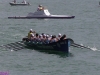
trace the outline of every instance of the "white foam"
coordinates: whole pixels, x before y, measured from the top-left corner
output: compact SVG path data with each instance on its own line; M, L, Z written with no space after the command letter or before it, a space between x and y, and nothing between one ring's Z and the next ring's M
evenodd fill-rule
M100 50L99 50L94 46L93 48L88 46L87 47L87 48L89 48L93 51L100 51ZM87 46L82 45L84 44L80 44L81 46L85 46L84 47L80 47L83 48Z

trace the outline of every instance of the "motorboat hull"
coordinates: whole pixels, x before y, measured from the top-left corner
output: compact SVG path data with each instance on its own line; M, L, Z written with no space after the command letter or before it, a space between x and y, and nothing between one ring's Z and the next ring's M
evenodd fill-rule
M24 16L20 16L8 17L8 19L72 19L76 17L74 16L65 16L67 15L63 16L58 16L60 15L56 16L58 15L54 16L38 16L30 17Z
M11 3L13 2L9 3L11 6L26 6L31 4L28 3L24 4L26 3Z
M49 14L51 13L47 10L49 9L44 9L42 10L37 10L36 12L32 13L28 13L28 15L26 16L19 16L7 17L10 19L71 19L75 18L75 16L65 15L55 15Z

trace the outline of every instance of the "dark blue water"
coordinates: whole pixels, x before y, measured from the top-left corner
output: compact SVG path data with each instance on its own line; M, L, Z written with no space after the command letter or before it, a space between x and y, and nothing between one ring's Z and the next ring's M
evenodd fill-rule
M99 36L100 28L100 11L99 0L62 0L41 0L27 0L30 4L31 2L31 6L10 6L9 3L13 0L1 0L0 3L0 45L14 42L19 41L25 36L26 36L28 32L31 28L37 32L41 33L42 32L50 34L57 34L58 36L58 33L65 34L66 34L69 39L69 37L73 39L75 43L82 44L86 46L92 47L96 47L98 49L94 51L94 50L83 49L72 47L70 49L72 56L68 57L62 57L58 55L54 54L50 54L36 51L36 50L23 49L23 50L16 51L12 51L8 49L2 48L0 48L0 72L5 72L9 71L9 74L12 75L99 75L100 73L100 51L99 53L100 47L100 34ZM49 10L51 14L68 15L74 15L75 17L75 19L69 19L57 20L51 19L49 20L27 19L21 20L23 19L17 20L19 19L9 19L6 17L11 16L25 16L30 12L35 12L39 4L41 4L44 6ZM17 2L22 2L22 0L17 0Z

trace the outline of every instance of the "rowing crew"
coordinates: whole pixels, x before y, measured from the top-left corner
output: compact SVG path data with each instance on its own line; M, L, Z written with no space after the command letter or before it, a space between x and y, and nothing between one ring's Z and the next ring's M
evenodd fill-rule
M27 39L27 40L25 39L27 38L22 39L25 41L26 40L27 41L31 41L38 42L46 43L49 44L47 43L57 42L57 41L66 39L66 35L64 34L63 36L59 33L57 37L55 36L57 35L52 35L41 33L43 34L39 34L34 31L31 29L30 30L28 34Z

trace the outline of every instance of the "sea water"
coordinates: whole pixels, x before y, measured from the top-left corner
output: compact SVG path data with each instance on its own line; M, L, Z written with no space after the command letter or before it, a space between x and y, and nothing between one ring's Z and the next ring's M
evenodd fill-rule
M18 41L21 41L23 37L27 36L27 32L28 33L30 29L32 29L37 32L40 33L54 34L58 35L58 33L65 34L67 35L67 38L72 38L76 44L83 44L84 46L88 46L91 48L95 48L98 50L91 50L83 48L78 48L72 47L71 46L70 51L73 56L66 57L62 57L58 55L54 54L50 54L42 52L39 52L35 50L26 49L15 51L9 50L11 49L0 48L0 73L3 72L5 72L3 73L9 72L9 75L99 75L100 73L100 26L100 11L99 0L27 0L27 2L31 3L31 6L10 6L9 2L13 1L11 0L0 0L0 45L7 44ZM52 19L48 20L30 19L9 19L6 17L15 16L25 16L30 12L34 12L36 11L39 4L42 4L45 8L49 8L48 9L51 14L58 15L73 15L76 17L73 19ZM17 2L22 2L22 0L17 0Z

